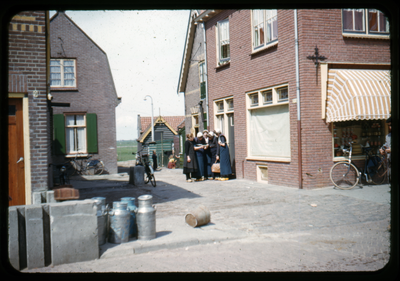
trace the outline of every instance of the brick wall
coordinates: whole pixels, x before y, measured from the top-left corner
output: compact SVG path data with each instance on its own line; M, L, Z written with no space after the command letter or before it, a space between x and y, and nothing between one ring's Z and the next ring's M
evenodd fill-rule
M48 167L50 152L50 140L49 133L50 129L48 120L49 116L46 94L46 56L45 11L26 11L18 14L13 18L9 26L9 70L10 76L20 76L22 82L25 82L26 87L21 87L22 91L28 93L29 103L29 128L31 167L31 185L32 191L42 191L47 190L52 181ZM21 92L16 86L15 91L10 87L9 92ZM34 90L38 91L38 97L33 96Z
M190 130L194 124L192 124L192 116L190 108L197 106L200 100L200 93L199 70L199 61L204 60L204 46L203 31L202 24L197 24L195 31L195 36L190 58L188 75L185 90L185 130L186 134L190 133ZM203 129L203 117L200 113L199 118L199 127L201 132ZM206 113L206 106L204 101L203 106L203 112Z
M212 104L214 100L233 95L234 101L236 172L238 178L244 177L251 180L256 180L256 162L268 165L269 183L288 186L298 187L298 159L297 104L292 102L296 97L296 83L294 25L294 10L278 10L278 45L252 55L251 26L251 12L247 10L224 10L206 22L208 77L210 116L214 116ZM302 175L304 188L312 188L330 185L329 176L329 171L332 164L332 141L330 128L321 117L321 98L320 71L316 72L316 68L313 62L305 57L314 54L314 49L317 44L321 54L328 57L329 61L360 63L390 63L389 40L365 39L351 39L342 37L341 24L341 10L298 10L300 94L302 139L301 147L302 151ZM290 131L291 135L291 163L283 163L268 161L246 161L247 153L246 104L245 99L245 93L249 91L281 84L287 83L289 92ZM216 22L229 17L230 39L230 64L222 67L217 67L216 40ZM214 118L210 117L210 128L214 130Z
M76 112L97 113L98 148L98 154L94 154L93 158L97 158L103 160L106 168L109 173L117 173L116 129L115 109L116 103L116 93L114 87L106 54L77 27L66 17L64 13L60 13L50 21L50 30L51 58L61 58L63 57L76 59L77 84L77 90L73 91L52 91L53 98L53 102L70 103L70 107L53 107L53 114L60 114L68 112ZM55 162L62 161L64 157L54 157Z

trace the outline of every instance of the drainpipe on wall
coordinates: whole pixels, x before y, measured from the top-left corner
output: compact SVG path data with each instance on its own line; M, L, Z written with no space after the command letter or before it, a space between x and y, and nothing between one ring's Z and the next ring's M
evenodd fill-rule
M294 11L295 34L295 46L296 68L296 88L297 110L297 120L298 142L298 173L299 189L303 189L302 182L302 160L301 139L301 124L300 103L300 94L299 73L299 52L298 31L297 10L296 8Z
M205 80L206 86L205 84L206 98L206 104L207 122L207 129L209 132L210 128L210 121L209 110L209 106L208 87L208 76L207 59L207 55L206 40L206 36L205 23L204 22L202 23L203 33L204 48L205 62Z

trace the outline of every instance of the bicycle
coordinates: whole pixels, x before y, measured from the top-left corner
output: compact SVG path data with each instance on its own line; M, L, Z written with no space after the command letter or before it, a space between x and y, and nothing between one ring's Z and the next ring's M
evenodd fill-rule
M365 179L365 183L382 184L385 179L385 175L387 168L384 163L385 163L380 157L372 154L370 147L364 147L363 150L365 154L365 158L364 169L360 170L354 162L353 164L351 159L352 153L352 143L350 143L350 149L343 149L343 152L349 155L348 161L342 161L337 163L333 165L330 171L330 178L333 184L340 189L346 190L354 188L362 179Z
M104 162L100 160L96 159L93 159L89 161L88 160L94 156L92 155L87 155L86 157L78 159L78 154L73 158L68 160L67 164L67 168L68 174L72 176L73 175L77 174L86 175L91 174L98 175L102 174L105 168Z
M148 154L139 154L146 148L142 148L141 150L136 153L136 166L144 166L145 170L144 177L144 183L146 184L150 181L153 187L156 187L156 181L153 168L149 165Z

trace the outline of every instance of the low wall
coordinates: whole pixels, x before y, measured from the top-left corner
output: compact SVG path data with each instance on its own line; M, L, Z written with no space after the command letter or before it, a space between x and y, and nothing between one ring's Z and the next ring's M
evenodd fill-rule
M97 207L94 200L87 200L81 201L78 200L74 201L66 201L58 203L46 203L30 205L13 206L9 208L9 259L11 264L15 269L19 270L43 267L51 265L56 265L91 260L99 258L98 232L97 217Z

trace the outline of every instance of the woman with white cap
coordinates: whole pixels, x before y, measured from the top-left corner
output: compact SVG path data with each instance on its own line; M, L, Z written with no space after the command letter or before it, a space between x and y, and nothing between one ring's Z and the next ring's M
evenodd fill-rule
M208 175L209 176L211 176L214 181L217 175L219 178L219 174L215 173L214 174L211 170L212 163L213 164L217 162L217 145L218 147L217 137L215 137L213 132L209 132L207 135L209 142L208 140L209 147L208 151L211 156L210 166L207 167Z
M229 175L233 174L232 173L230 159L229 149L226 140L226 138L222 133L220 129L216 129L215 132L218 137L217 155L217 159L221 160L220 161L220 173L221 177L220 180L225 181L225 180L229 180Z
M204 180L205 174L205 164L206 158L204 154L204 149L206 145L206 143L202 133L198 131L197 136L194 140L195 145L194 149L196 153L197 162L198 170L197 177L197 181L201 181Z

